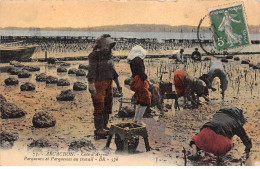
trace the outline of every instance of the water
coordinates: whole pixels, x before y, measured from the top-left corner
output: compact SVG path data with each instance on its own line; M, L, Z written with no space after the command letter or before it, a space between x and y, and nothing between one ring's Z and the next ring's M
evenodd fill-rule
M197 32L130 32L108 31L93 32L87 31L74 31L76 30L70 31L48 30L41 30L35 29L37 30L25 29L16 30L14 29L0 29L0 36L46 36L44 37L53 36L72 36L77 37L84 36L88 36L96 38L102 35L103 34L109 34L113 37L118 38L124 37L125 38L155 38L161 41L164 39L197 39ZM212 39L212 33L206 32L201 32L200 38L203 40L208 39ZM260 40L260 34L250 34L250 39L253 40Z
M48 30L33 30L25 29L21 30L9 29L0 29L0 36L46 36L44 37L53 36L72 36L77 37L84 36L88 36L96 38L102 35L103 34L109 34L113 37L118 38L124 37L125 38L139 38L137 39L146 38L155 38L161 41L164 39L197 39L197 33L195 32L190 33L184 32L128 32L108 31L95 32L83 31L68 31ZM212 36L211 33L204 33L201 35L201 39L211 39Z

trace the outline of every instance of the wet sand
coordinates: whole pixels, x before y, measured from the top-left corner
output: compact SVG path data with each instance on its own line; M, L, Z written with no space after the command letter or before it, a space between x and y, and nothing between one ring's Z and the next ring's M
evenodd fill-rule
M74 101L63 102L55 100L62 90L72 89L73 83L77 81L83 82L87 84L86 76L80 77L66 73L57 73L57 68L60 65L49 66L45 63L22 63L25 65L33 65L41 68L40 72L33 72L31 78L19 79L19 86L4 86L4 80L9 77L17 77L17 75L10 75L6 72L0 73L0 93L6 98L8 102L14 103L23 110L27 112L26 116L18 119L0 119L2 130L9 132L18 132L19 138L14 144L13 148L9 150L1 150L2 157L13 150L22 150L34 140L44 138L59 145L58 149L67 151L69 144L73 141L84 138L92 141L99 151L105 146L106 140L94 140L93 134L94 130L93 117L93 108L91 98L88 90L78 92L74 91L76 97ZM218 90L215 92L210 91L210 101L208 104L201 98L203 105L196 109L190 110L181 108L181 111L175 111L173 107L165 112L165 116L159 118L159 112L155 107L156 115L152 118L144 118L147 127L149 138L149 142L152 149L150 152L145 152L145 148L142 138L137 149L138 153L130 155L128 157L138 160L141 156L145 162L147 159L147 165L184 165L182 152L183 147L190 152L189 143L193 135L199 132L200 127L209 120L210 120L216 111L223 107L237 106L244 110L244 114L248 122L245 126L246 131L252 140L253 146L250 156L254 162L260 161L260 136L260 128L259 124L260 116L260 98L259 82L260 84L259 70L254 70L247 65L240 65L241 61L229 60L229 63L224 63L230 78L224 104L222 104L218 78L213 82L213 86ZM157 81L163 72L163 80L172 82L173 71L184 69L182 65L174 64L172 60L166 59L146 59L145 64L148 77ZM46 111L52 113L57 121L55 127L38 129L33 127L32 118L35 112ZM243 154L245 147L236 135L233 139L234 145L233 149L223 159L222 165L240 165L240 159ZM133 92L124 87L123 83L126 78L131 76L129 66L124 59L119 62L114 64L119 75L119 80L123 90L124 98L132 98ZM59 78L67 78L70 82L70 86L62 87L55 84L46 86L45 82L35 82L35 75L41 73L45 73ZM204 61L199 63L191 63L186 66L186 70L196 77L207 72L210 61ZM119 106L118 98L114 98L113 103L113 113L109 123L116 124L122 122L129 122L133 120L130 118L121 119L116 116ZM216 158L203 155L204 159L196 163L188 161L187 165L216 165ZM36 85L36 90L30 92L20 91L20 85L26 82L30 82ZM88 61L71 61L71 66L66 69L77 68L79 64L88 64ZM116 149L113 138L111 145L111 156L113 156ZM125 165L132 165L136 163L126 160ZM241 78L238 93L238 86L237 79L241 74ZM165 104L173 104L173 100L165 100ZM250 87L250 83L253 83L253 91L251 96ZM245 74L244 70L247 70L247 78L245 82ZM1 67L11 65L9 64L0 64ZM254 59L259 60L259 54ZM123 160L126 155L121 155ZM142 165L141 161L138 165ZM112 163L107 165L114 165ZM156 163L159 159L160 162Z

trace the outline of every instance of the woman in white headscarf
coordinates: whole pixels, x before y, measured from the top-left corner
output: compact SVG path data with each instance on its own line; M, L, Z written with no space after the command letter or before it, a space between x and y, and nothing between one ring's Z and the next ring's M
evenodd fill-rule
M134 119L134 122L139 124L144 125L142 121L143 116L148 105L149 106L151 102L151 96L149 90L148 91L149 86L147 81L147 76L145 73L145 67L143 59L144 59L147 53L148 52L141 47L142 46L136 45L138 46L134 46L130 52L129 56L127 58L130 65L131 70L132 74L132 80L130 85L130 89L135 92L136 98L136 107Z

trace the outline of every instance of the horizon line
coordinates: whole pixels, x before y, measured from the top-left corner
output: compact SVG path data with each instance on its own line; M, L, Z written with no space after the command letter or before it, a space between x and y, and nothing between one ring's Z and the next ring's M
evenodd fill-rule
M195 25L178 25L172 26L174 25L160 24L123 24L119 25L105 25L101 26L85 27L20 27L12 26L4 27L0 27L0 29L6 29L10 28L21 29L89 29L96 28L109 27L118 26L135 25L151 25L162 26L179 27L198 27ZM253 26L260 27L260 23L259 25L247 25L249 26ZM201 26L205 28L211 27L209 26Z

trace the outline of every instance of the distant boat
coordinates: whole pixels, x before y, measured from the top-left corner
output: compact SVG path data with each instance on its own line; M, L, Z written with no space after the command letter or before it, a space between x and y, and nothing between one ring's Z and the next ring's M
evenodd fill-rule
M12 43L0 44L0 62L10 61L15 60L19 61L23 61L27 60L32 57L33 54L37 45L29 45L23 46L25 45L20 45L21 42L14 42Z

